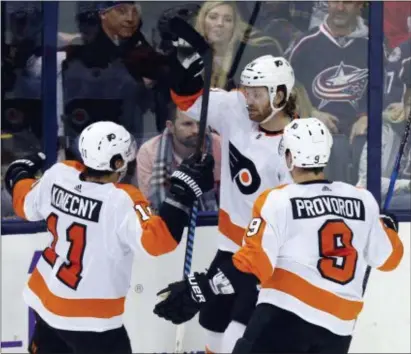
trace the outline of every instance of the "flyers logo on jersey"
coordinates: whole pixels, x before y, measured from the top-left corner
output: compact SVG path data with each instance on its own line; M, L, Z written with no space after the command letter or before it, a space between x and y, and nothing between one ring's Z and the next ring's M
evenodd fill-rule
M248 195L255 193L261 185L261 179L253 162L249 159L242 155L238 149L229 141L229 157L230 171L231 177L241 192L242 193Z

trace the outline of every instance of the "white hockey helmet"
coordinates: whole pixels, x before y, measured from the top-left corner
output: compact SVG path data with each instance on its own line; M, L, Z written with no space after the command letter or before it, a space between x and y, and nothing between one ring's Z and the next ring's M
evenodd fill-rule
M101 171L126 172L128 163L134 161L136 154L136 144L134 139L124 127L113 122L107 121L100 121L90 125L82 131L79 140L79 148L81 156L85 165L90 168ZM115 169L113 157L121 157L125 163L120 169Z
M311 168L324 167L327 165L330 155L333 142L333 138L325 124L316 118L304 118L292 121L284 128L283 141L283 152L289 150L292 156L292 165L289 170L292 170L294 166L302 168Z
M282 57L275 57L271 55L266 55L258 58L249 63L242 71L240 81L243 86L257 87L262 86L268 88L270 103L273 113L266 119L259 124L264 123L273 117L277 112L282 110L284 106L279 108L274 107L274 98L276 95L278 86L283 85L286 87L286 101L287 101L294 86L295 82L295 78L293 69L287 60Z

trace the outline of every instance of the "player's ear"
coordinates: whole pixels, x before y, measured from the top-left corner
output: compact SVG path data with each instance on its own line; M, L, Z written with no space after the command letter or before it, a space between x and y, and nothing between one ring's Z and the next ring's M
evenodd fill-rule
M117 170L124 166L125 161L121 158L117 158L116 160L115 158L113 165L114 163L114 169Z
M278 90L275 97L274 98L274 107L278 107L283 103L285 99L285 95L283 90Z

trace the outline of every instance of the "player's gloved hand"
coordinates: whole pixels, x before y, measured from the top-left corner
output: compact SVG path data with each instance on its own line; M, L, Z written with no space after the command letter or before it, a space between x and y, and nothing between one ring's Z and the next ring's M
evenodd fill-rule
M180 165L178 169L173 172L170 179L171 186L170 187L170 195L181 203L188 207L191 207L194 201L204 193L210 190L214 187L214 176L213 172L214 166L214 157L210 154L204 154L200 157L197 155L193 155L183 161Z
M200 9L200 5L191 3L184 3L181 5L174 6L164 11L160 16L157 23L157 28L163 41L174 41L178 40L178 36L173 32L169 25L171 20L176 17L188 23L197 16L197 14Z
M173 32L173 23L174 17L169 20L163 27L166 27L172 39L172 46L175 48L168 57L169 58L170 74L170 85L172 90L177 94L181 96L188 96L196 94L200 92L204 85L202 75L204 68L203 56L209 49L209 45L202 39L197 42L199 43L188 43L182 38L180 38L178 33ZM178 18L182 16L175 16Z
M395 231L395 232L399 232L398 231L399 224L394 214L386 213L384 214L380 214L380 219L386 227L391 229Z
M202 74L204 69L204 65L203 60L199 53L195 51L186 56L182 52L176 50L175 54L170 55L168 60L170 67L170 85L172 90L179 96L190 96L199 93L204 85Z
M34 178L36 173L42 168L46 157L43 153L40 152L29 156L25 158L19 159L11 163L8 167L5 174L4 179L5 187L8 192L12 195L13 188L17 182L23 179L30 178Z
M175 324L180 324L190 320L195 316L200 309L202 305L214 295L209 283L206 273L195 273L186 279L181 281L169 284L166 288L157 293L157 296L167 297L156 305L153 312L157 315Z

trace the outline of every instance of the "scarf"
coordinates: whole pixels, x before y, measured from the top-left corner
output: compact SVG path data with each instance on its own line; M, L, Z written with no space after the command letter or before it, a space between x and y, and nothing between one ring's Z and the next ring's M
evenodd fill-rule
M153 166L152 175L150 181L150 187L149 199L151 202L154 209L158 210L161 204L166 198L169 187L169 179L174 170L178 167L175 162L173 156L172 136L167 127L162 134L157 152L157 156ZM217 211L218 209L215 191L211 190L203 194L199 199L199 211ZM205 141L206 152L212 154L212 139L210 134L206 134Z

